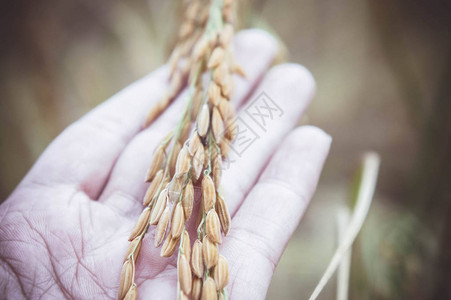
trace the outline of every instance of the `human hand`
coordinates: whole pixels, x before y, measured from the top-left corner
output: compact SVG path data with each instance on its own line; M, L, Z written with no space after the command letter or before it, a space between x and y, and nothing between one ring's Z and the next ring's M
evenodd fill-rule
M128 245L128 236L142 210L142 199L148 185L142 181L157 143L175 126L184 105L183 94L147 129L140 130L148 111L162 97L167 85L167 68L163 67L119 93L70 126L52 142L12 194L0 207L0 294L9 299L64 298L87 299L116 298L122 264ZM240 118L247 118L243 107L263 91L277 103L283 114L269 122L265 128L249 124L259 138L240 155L231 151L230 165L223 173L222 181L232 220L232 228L223 241L220 251L229 261L230 268L229 297L233 299L263 299L278 261L290 237L296 228L314 191L331 142L331 138L319 129L309 126L293 129L298 123L314 92L314 82L310 74L301 66L290 64L276 66L267 71L276 53L276 42L266 33L254 29L238 33L235 40L236 61L242 65L248 76L246 80L237 78L234 101ZM176 270L176 254L171 258L161 258L154 246L152 226L144 240L137 263L135 280L140 297L155 299L175 299L177 279Z

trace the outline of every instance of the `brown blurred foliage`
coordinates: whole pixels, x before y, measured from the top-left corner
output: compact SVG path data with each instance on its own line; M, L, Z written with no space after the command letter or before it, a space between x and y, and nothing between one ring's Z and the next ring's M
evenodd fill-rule
M361 152L374 149L382 156L382 167L376 197L366 225L353 250L350 295L352 299L451 299L449 280L451 267L450 241L451 237L451 163L447 156L451 153L451 40L448 32L451 27L451 6L449 1L327 0L268 0L264 1L245 1L240 15L242 27L261 27L277 35L292 61L304 64L311 70L317 82L317 95L308 112L310 122L326 130L334 139L330 157L326 165L315 199L282 258L268 294L268 298L307 299L323 272L336 245L335 219L337 208L348 204L350 180ZM119 90L164 62L174 41L180 7L178 1L135 0L127 1L49 0L35 1L2 1L0 12L0 92L0 114L2 125L0 131L0 196L6 198L50 141L69 124ZM323 295L323 299L335 298L335 286L332 281Z

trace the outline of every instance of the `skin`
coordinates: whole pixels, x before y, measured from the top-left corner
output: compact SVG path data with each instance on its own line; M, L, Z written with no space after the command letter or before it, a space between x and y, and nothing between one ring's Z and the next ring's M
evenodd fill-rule
M141 126L149 109L161 98L167 86L167 67L162 67L109 99L66 129L51 143L7 200L0 207L0 294L10 299L33 298L49 298L101 299L116 298L122 262L128 245L128 236L143 207L141 202L148 184L142 181L157 144L176 123L184 106L184 92L149 128L142 130ZM282 109L284 115L271 121L263 132L256 128L260 138L239 156L232 151L229 165L223 172L222 180L226 198L232 218L232 228L220 247L220 253L228 259L230 267L229 298L234 299L263 299L281 255L298 224L315 189L332 139L320 129L310 126L296 127L314 93L314 79L304 67L294 64L285 64L269 68L277 50L277 42L266 33L258 30L240 32L235 38L235 56L246 72L248 79L237 78L234 101L239 116L245 118L244 105L264 90ZM137 266L135 279L140 298L163 299L176 299L176 254L171 258L161 258L153 245L154 226L144 238Z

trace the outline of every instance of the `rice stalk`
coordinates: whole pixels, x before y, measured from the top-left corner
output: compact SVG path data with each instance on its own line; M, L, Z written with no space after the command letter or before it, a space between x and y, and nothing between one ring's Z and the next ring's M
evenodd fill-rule
M143 239L150 225L156 225L155 238L154 242L156 247L162 245L160 256L169 258L178 248L177 267L177 299L218 299L227 299L225 288L229 279L227 259L220 255L218 246L222 240L221 232L227 235L231 224L230 214L223 196L219 193L223 158L227 157L234 134L227 133L226 127L234 118L234 110L229 101L233 91L233 74L245 75L243 71L233 60L231 42L233 37L234 1L204 0L187 1L185 18L179 33L179 40L169 60L170 70L170 83L168 93L150 112L145 126L149 125L170 103L184 85L184 81L188 81L188 98L186 107L175 129L168 134L159 144L145 178L150 184L143 200L144 209L129 237L131 243L126 255L118 295L118 299L137 297L137 287L135 281L135 265ZM185 226L192 214L194 202L194 187L197 183L202 188L202 201L198 223L197 237L191 250L190 238ZM210 80L206 85L201 81L203 72L210 75Z

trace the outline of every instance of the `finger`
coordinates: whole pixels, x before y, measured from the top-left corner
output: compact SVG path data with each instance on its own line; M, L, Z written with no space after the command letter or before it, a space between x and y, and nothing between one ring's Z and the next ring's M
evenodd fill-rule
M153 126L138 134L127 147L119 159L112 173L111 178L99 200L125 214L129 214L131 210L136 213L142 209L141 201L146 189L147 185L143 182L143 178L152 158L152 152L160 141L170 130L174 128L176 119L180 118L180 113L183 107L171 108ZM254 87L270 65L276 53L277 44L273 38L265 32L260 30L247 30L237 34L234 42L236 54L236 61L241 64L248 77L247 81L236 77L236 89L233 100L236 106L243 102L249 92ZM166 122L166 115L170 116L174 123Z
M310 72L300 65L292 64L284 64L271 69L251 97L249 103L240 111L237 121L239 132L236 139L232 145L230 158L223 165L223 184L225 196L232 216L255 183L270 157L276 150L283 139L299 122L301 117L308 106L313 96L315 88L314 80ZM267 106L274 110L268 110Z
M23 184L31 183L46 184L74 184L86 192L89 196L94 197L102 187L117 157L131 138L139 131L148 111L162 96L167 87L168 67L162 67L151 74L134 83L117 94L68 127L50 144L24 179Z
M233 219L231 231L225 239L221 250L230 262L230 275L231 281L229 294L232 299L239 297L245 299L264 299L275 268L284 250L289 239L296 228L315 189L324 163L330 147L331 138L317 127L305 126L296 129L287 137L277 152L273 157L255 186L251 191Z

